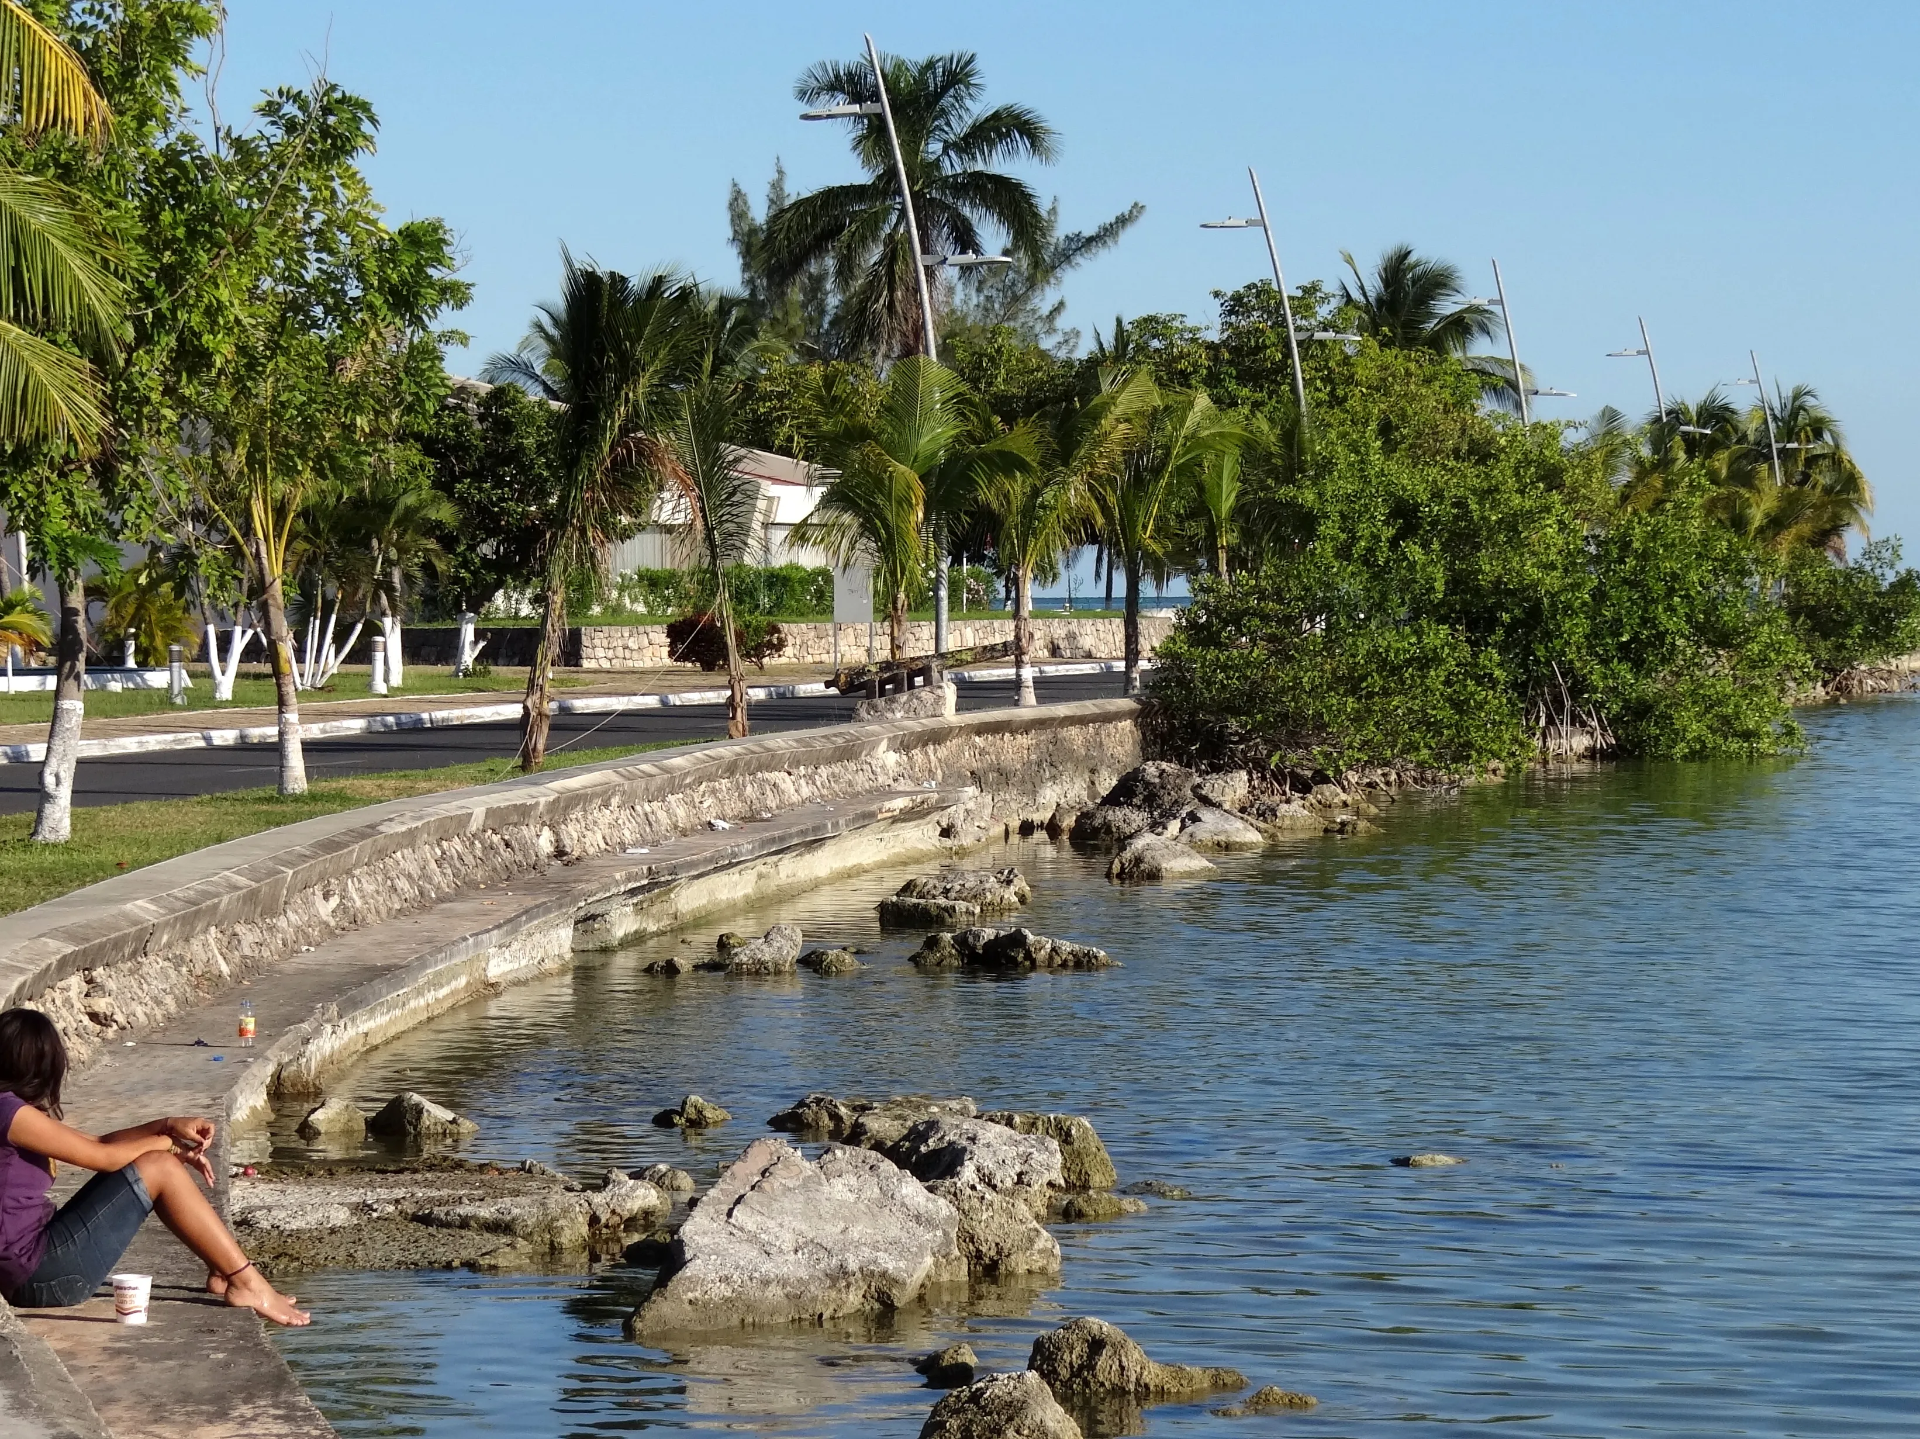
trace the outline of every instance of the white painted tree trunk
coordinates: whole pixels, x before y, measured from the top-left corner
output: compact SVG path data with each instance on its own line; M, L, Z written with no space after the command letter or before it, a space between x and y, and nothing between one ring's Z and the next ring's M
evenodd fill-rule
M1031 573L1024 568L1017 570L1014 628L1015 636L1015 664L1018 693L1016 704L1020 707L1033 707L1037 705L1031 662L1032 633L1031 610Z
M318 682L321 687L331 682L352 650L363 629L365 621L364 615L361 620L356 622L346 639L336 651L331 645L330 640L326 653L326 663Z
M257 631L245 626L237 619L230 633L228 654L224 667L219 653L216 628L210 623L206 626L207 653L214 689L214 699L218 702L231 702L240 656Z
M455 671L456 675L463 677L470 676L473 667L476 651L474 645L476 616L471 612L462 612L459 617L459 627Z
M60 578L61 627L58 639L56 693L47 746L40 776L40 797L32 839L44 843L64 843L70 840L72 788L84 718L85 641L80 626L86 598L78 575Z
M404 669L402 651L402 622L397 616L389 615L382 621L387 643L387 678L390 686L397 688L404 684Z

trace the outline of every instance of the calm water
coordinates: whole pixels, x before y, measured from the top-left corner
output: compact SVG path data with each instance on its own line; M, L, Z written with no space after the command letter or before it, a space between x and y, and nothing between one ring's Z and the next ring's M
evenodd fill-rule
M645 960L710 942L719 924L584 963L571 975L472 1005L375 1055L341 1085L366 1102L414 1086L479 1119L488 1156L534 1156L581 1174L669 1159L709 1176L803 1092L961 1091L993 1104L1091 1115L1126 1179L1165 1178L1196 1193L1119 1224L1058 1228L1066 1263L1060 1283L1033 1293L982 1294L970 1312L908 1316L895 1329L771 1335L669 1354L622 1341L618 1326L648 1278L618 1266L587 1277L337 1273L304 1278L316 1325L282 1337L284 1352L343 1435L605 1435L655 1428L748 1428L780 1435L914 1436L933 1400L903 1359L964 1336L990 1367L1019 1367L1034 1334L1082 1312L1116 1321L1163 1359L1232 1366L1321 1398L1312 1415L1240 1420L1235 1432L1411 1436L1500 1422L1526 1436L1920 1433L1920 967L1914 961L1920 709L1901 699L1815 713L1810 755L1790 765L1648 766L1568 779L1534 778L1390 811L1387 834L1234 860L1211 882L1126 891L1065 849L1014 847L1036 886L1035 929L1103 944L1126 963L1120 971L1012 981L920 977L872 926L871 902L900 878L881 874L755 913L754 924L792 918L817 939L870 944L872 969L846 980L650 979ZM649 1113L692 1089L724 1103L740 1118L701 1140L651 1129ZM1148 1409L1140 1433L1223 1432L1202 1403ZM1395 1170L1388 1157L1426 1148L1467 1157L1457 1170Z

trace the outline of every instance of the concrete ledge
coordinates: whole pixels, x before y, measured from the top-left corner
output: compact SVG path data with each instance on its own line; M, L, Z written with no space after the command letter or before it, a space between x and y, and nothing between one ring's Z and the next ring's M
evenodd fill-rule
M1114 772L1113 756L1138 755L1137 702L1105 700L840 727L718 743L450 792L430 800L401 800L291 825L131 872L8 917L0 943L0 1008L37 999L82 972L175 959L186 965L183 1001L197 988L237 978L303 943L422 906L468 883L536 872L553 863L683 833L714 819L736 819L797 803L929 783L1050 804L1049 795L1083 797L1092 771ZM48 1006L70 1031L78 995L65 1012ZM89 1035L70 1033L84 1056Z

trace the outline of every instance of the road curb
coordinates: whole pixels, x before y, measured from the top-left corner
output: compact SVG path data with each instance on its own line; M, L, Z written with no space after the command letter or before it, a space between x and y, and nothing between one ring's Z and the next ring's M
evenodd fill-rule
M516 702L439 710L388 713L302 723L302 739L319 739L519 720L523 702ZM269 725L166 732L80 742L77 758L86 759L190 749L273 744L278 742L278 727ZM721 704L728 700L727 688L691 691L559 698L551 706L557 714L613 714L628 710ZM749 686L747 692L750 702L822 696L831 690L825 682L811 682ZM1125 669L1123 660L1033 665L1036 676L1117 673ZM0 746L0 764L40 763L45 757L45 742ZM950 678L963 683L1011 679L1016 673L1011 668L952 672Z

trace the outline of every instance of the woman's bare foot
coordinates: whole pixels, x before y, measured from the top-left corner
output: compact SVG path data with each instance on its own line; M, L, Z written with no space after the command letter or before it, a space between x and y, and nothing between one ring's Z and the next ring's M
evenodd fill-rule
M206 1282L206 1292L215 1297L224 1297L229 1287L229 1282L226 1276L217 1272L210 1272ZM284 1296L289 1303L298 1304L297 1296L288 1295Z
M295 1307L295 1297L278 1293L251 1265L230 1279L210 1274L208 1282L209 1292L223 1296L228 1306L250 1308L268 1320L291 1327L303 1327L311 1322L310 1315Z

